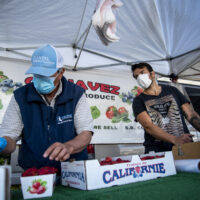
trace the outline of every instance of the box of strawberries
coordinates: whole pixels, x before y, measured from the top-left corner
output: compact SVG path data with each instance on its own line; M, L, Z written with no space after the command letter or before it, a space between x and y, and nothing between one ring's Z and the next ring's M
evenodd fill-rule
M47 166L39 169L35 168L35 167L27 169L27 170L23 172L21 177L20 178L21 182L21 186L24 199L36 198L40 198L45 197L52 196L54 187L54 184L56 180L56 174L58 170L56 168Z
M90 190L109 187L111 186L131 183L139 181L143 181L172 175L176 174L173 156L171 151L159 153L151 152L150 154L138 155L127 156L115 157L107 157L99 161L95 159L93 160L82 161L66 162L61 162L62 185L68 186L84 190Z

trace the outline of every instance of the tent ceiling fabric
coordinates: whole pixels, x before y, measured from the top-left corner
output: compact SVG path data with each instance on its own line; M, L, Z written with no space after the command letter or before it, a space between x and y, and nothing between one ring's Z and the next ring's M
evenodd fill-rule
M93 27L90 28L85 44L83 48L83 52L89 51L87 55L96 52L123 62L123 66L116 68L120 71L124 71L124 65L139 62L149 62L153 66L155 71L164 76L168 76L172 73L176 74L185 79L194 80L200 80L200 25L200 0L195 0L122 0L123 6L116 10L117 28L117 33L121 41L104 46L100 41ZM5 55L4 48L15 48L36 47L49 43L53 45L59 45L63 47L76 45L81 48L84 37L77 43L81 35L85 32L91 21L98 0L66 0L53 1L45 0L41 1L37 0L32 1L18 0L0 0L0 48L0 56ZM79 68L90 67L87 63L78 63ZM96 65L102 65L98 60ZM81 54L81 57L86 56L86 54ZM118 63L116 60L112 63Z

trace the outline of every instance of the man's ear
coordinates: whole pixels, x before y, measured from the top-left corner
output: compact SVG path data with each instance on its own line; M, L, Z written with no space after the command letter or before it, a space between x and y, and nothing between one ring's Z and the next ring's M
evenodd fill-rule
M61 77L62 77L65 71L65 70L66 69L62 68L60 73Z
M66 69L64 68L62 68L62 73L64 73Z

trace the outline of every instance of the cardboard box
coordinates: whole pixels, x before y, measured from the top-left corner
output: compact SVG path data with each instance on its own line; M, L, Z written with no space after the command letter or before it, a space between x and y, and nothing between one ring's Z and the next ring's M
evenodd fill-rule
M56 174L50 174L46 175L30 176L20 178L21 182L21 185L23 196L24 199L37 198L47 197L52 196L54 187L54 184L56 180Z
M142 156L135 155L129 156L123 156L112 158L113 160L117 160L117 158L121 158L123 160L129 160L130 162L116 164L110 165L100 165L98 160L77 161L71 162L65 162L61 163L62 175L62 185L68 186L84 190L90 190L109 187L111 186L131 183L139 181L143 181L160 177L163 177L176 174L176 171L173 157L172 152L164 152L162 153L156 153L146 154ZM152 159L146 160L140 160L145 156L150 156L154 156L161 157L159 158Z
M188 143L180 145L174 146L173 146L172 150L174 158L174 160L191 159L199 159L200 157L200 142L195 142L191 143Z
M10 195L11 179L11 166L9 165L2 165L4 166L0 166L0 200L10 200Z

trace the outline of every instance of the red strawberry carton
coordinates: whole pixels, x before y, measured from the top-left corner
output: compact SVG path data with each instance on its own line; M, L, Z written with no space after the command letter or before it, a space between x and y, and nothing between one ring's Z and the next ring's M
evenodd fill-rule
M167 152L146 154L142 155L123 156L117 157L107 157L99 161L95 159L93 160L82 161L66 162L61 163L62 177L62 185L68 186L76 188L83 190L90 190L109 187L116 185L121 185L140 181L144 181L148 180L172 175L176 174L173 156L171 151Z
M21 186L24 199L26 199L39 198L52 196L54 187L54 184L56 180L56 175L57 169L52 167L45 167L38 169L37 169L35 167L28 169L22 173L22 177L20 177L21 181Z

